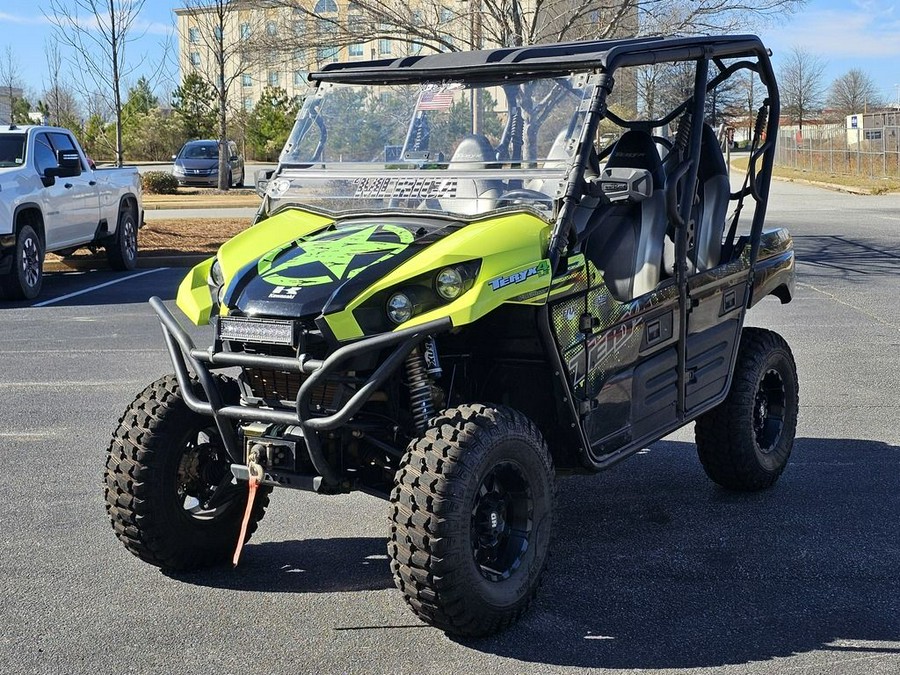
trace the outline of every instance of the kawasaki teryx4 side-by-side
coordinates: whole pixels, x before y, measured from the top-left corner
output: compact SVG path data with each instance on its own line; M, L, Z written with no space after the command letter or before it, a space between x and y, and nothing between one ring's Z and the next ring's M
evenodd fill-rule
M768 52L754 35L566 43L330 65L317 74L266 190L257 222L191 271L178 289L177 306L194 324L211 324L211 347L199 348L158 297L152 301L175 372L150 385L127 407L111 440L105 474L107 509L118 538L142 561L178 571L234 560L262 517L275 485L333 495L361 490L389 501L388 551L396 584L420 619L455 634L478 635L503 629L521 615L536 592L551 549L557 475L601 471L693 420L700 460L711 479L730 490L760 490L776 482L791 453L797 418L798 382L787 342L769 330L743 327L746 311L770 293L788 303L794 289L794 245L784 229L763 230L780 106ZM750 117L748 171L732 189L718 136L709 124L711 94L731 77L754 77L766 99ZM641 67L673 63L688 80L662 110L637 88Z

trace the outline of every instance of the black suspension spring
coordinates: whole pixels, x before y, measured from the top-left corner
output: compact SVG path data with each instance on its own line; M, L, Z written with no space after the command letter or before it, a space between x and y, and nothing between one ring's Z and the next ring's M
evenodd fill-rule
M687 150L690 139L691 127L691 114L688 112L681 117L676 134L676 139L674 145L679 152L679 159L683 158Z
M424 433L428 422L435 414L430 380L428 376L425 363L420 347L417 346L408 356L405 362L407 374L411 408L415 425L419 432Z

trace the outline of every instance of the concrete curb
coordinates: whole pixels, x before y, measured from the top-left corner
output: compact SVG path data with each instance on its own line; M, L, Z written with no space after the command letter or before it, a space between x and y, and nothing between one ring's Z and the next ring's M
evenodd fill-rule
M784 182L801 184L824 188L834 191L841 192L863 196L870 196L880 194L890 194L896 191L889 191L884 193L878 192L865 188L834 183L797 178L782 177L773 174L772 179ZM732 164L730 168L742 176L746 172L745 168Z
M191 267L213 256L213 254L186 254L182 255L139 256L137 262L137 268L144 269L149 269L161 267ZM107 270L111 268L104 257L45 261L43 268L45 272L63 272L97 270Z

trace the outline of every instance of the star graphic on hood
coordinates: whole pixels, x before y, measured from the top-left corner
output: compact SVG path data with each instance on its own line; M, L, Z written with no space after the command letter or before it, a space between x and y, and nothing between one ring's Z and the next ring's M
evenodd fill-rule
M376 224L352 231L340 237L340 231L298 243L299 254L284 262L262 272L263 276L272 283L297 286L314 285L352 277L365 267L361 267L347 272L357 257L382 254L368 262L367 267L381 262L406 249L413 239L413 235L406 229L398 226ZM283 274L289 270L311 264L318 263L328 270L333 279L323 276L287 277ZM371 238L378 232L393 234L399 241L385 241Z

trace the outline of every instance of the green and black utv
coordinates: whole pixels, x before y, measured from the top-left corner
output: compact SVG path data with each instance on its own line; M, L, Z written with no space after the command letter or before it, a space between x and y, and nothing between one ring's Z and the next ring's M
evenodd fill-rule
M211 326L211 347L199 349L163 303L152 298L175 372L148 386L125 411L111 441L104 478L108 513L119 540L143 561L174 571L227 563L254 530L276 485L332 495L359 490L387 499L390 525L387 547L396 584L420 619L454 634L479 635L501 630L521 616L534 596L552 548L556 476L601 471L694 420L700 462L714 482L736 491L771 487L785 467L794 442L798 405L797 371L787 342L771 331L744 327L745 312L769 294L790 302L795 281L793 243L785 229L764 230L779 111L778 91L767 51L755 35L565 43L329 65L316 74L275 172L258 183L265 196L256 223L191 271L179 287L177 305L192 323ZM748 170L732 187L714 119L713 94L731 77L755 78L766 99L750 118ZM642 67L671 63L690 77L664 111L652 110L637 85Z

